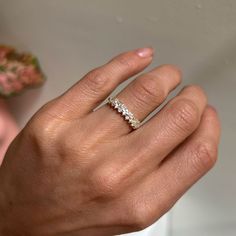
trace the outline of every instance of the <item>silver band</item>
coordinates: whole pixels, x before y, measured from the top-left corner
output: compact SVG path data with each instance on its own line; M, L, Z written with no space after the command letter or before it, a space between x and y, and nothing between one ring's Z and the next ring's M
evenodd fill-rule
M140 121L137 119L135 117L132 112L130 112L126 106L117 98L113 98L109 97L108 100L108 104L119 112L130 125L133 129L136 129L140 127Z

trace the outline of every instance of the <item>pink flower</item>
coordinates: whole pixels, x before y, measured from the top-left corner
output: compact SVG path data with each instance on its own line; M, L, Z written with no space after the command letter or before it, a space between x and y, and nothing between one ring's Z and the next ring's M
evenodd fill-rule
M4 96L5 95L9 95L12 93L17 93L25 88L41 84L44 82L44 76L40 69L36 58L30 54L26 53L19 53L14 49L10 47L0 45L0 95Z
M4 94L9 94L13 92L13 90L11 84L9 82L8 78L6 74L0 74L0 85L3 89L4 90Z
M4 84L7 80L7 78L6 74L2 73L0 73L0 84Z

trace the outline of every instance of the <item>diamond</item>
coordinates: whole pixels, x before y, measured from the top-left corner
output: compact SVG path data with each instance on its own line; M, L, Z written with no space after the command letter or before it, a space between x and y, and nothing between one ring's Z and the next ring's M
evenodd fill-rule
M125 107L122 113L124 115L128 115L128 111Z
M140 125L140 121L137 119L135 117L132 112L130 112L126 106L117 98L113 98L109 97L108 99L108 103L121 114L124 118L130 125L133 129L137 129Z

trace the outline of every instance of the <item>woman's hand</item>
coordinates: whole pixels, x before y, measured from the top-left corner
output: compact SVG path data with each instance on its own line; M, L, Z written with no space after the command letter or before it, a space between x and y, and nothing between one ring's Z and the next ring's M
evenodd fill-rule
M119 234L143 229L151 224L168 211L187 189L192 185L212 167L216 161L219 138L219 122L215 110L207 105L207 99L202 89L197 86L186 87L155 115L138 129L133 131L125 120L114 110L106 104L93 111L120 83L141 71L152 61L153 53L152 48L145 48L125 53L116 57L106 64L88 73L81 80L62 95L43 106L32 118L10 146L0 169L0 235L9 236L16 236L93 235L99 236ZM180 83L181 75L176 67L169 65L163 65L139 76L122 91L117 96L139 120L143 120L151 112L163 103L168 94Z

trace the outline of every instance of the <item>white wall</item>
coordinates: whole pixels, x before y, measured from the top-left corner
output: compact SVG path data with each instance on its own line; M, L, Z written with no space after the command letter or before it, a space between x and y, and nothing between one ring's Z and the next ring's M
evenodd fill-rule
M236 122L236 92L236 0L144 0L45 0L0 0L0 41L14 45L22 49L35 52L39 57L48 76L48 81L42 89L28 92L21 96L9 100L10 106L22 127L27 120L42 104L61 93L75 82L85 73L92 68L103 63L112 56L120 51L148 45L152 45L156 50L156 55L153 66L164 63L175 63L184 71L184 84L195 83L202 85L209 95L210 102L218 108L223 124L223 132L218 165L182 199L173 210L171 226L172 235L179 236L220 236L224 235L229 236L236 234L236 162L235 158Z

